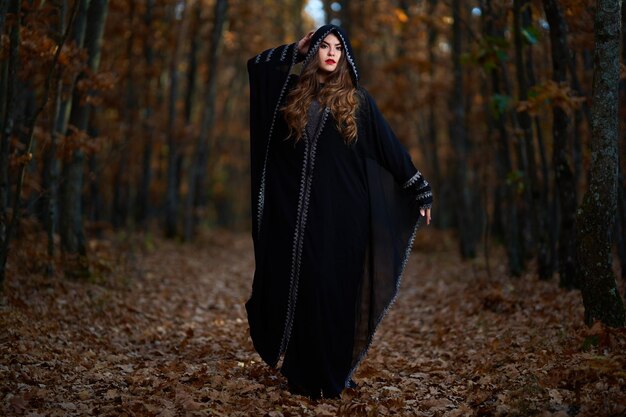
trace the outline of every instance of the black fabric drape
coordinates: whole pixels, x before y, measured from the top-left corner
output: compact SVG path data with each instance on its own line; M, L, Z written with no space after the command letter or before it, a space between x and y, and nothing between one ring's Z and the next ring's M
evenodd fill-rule
M397 139L368 92L358 85L358 74L347 38L339 27L328 25L319 29L313 37L307 57L298 56L295 43L264 51L249 61L251 109L251 147L253 232L256 266L251 296L246 305L253 343L263 360L275 367L284 355L281 371L294 384L335 396L347 386L354 371L365 355L378 325L396 296L418 223L420 207L429 207L433 199L429 185L413 165L407 152ZM321 41L331 31L341 39L359 97L357 142L350 145L345 143L328 108L323 108L316 128L307 126L300 141L286 140L288 129L279 111L287 93L299 79L293 68L301 59L304 66L314 58Z

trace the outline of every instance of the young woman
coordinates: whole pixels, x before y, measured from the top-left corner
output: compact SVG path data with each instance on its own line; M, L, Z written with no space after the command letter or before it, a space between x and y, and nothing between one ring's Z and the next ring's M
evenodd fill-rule
M250 117L253 226L253 236L256 265L251 297L246 304L251 335L255 348L266 363L275 368L282 357L281 373L287 377L291 391L314 397L338 397L344 388L355 386L352 375L368 349L377 326L395 298L421 214L429 224L432 195L430 186L413 164L407 152L397 139L371 97L358 83L359 77L351 46L343 29L327 24L295 43L267 50L249 60L251 111Z

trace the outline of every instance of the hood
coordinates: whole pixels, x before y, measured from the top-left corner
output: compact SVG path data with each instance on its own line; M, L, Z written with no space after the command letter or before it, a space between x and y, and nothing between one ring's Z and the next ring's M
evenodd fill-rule
M331 33L335 34L339 39L342 44L344 54L347 61L351 76L356 88L358 85L358 73L355 61L352 47L346 33L343 29L335 25L329 24L323 26L316 30L311 39L309 50L303 62L303 70L312 58L316 56L321 43L326 36Z

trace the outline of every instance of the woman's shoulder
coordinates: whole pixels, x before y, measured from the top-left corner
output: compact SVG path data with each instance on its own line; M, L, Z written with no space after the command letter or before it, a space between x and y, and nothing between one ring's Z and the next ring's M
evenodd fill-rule
M359 98L359 100L363 101L367 100L367 101L371 100L371 96L367 90L366 88L361 85L359 85L356 89L357 94Z
M359 112L361 117L366 116L370 116L372 109L376 107L375 101L369 92L365 87L359 85L356 90L357 90L357 94L359 105Z

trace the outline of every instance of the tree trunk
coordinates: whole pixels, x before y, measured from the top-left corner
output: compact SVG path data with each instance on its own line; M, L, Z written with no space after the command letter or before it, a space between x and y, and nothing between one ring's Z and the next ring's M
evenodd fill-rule
M128 71L126 75L126 83L124 117L124 140L118 145L119 157L119 161L114 178L113 199L111 218L113 227L120 228L126 226L130 209L130 179L129 170L131 166L129 149L134 139L133 134L133 130L137 105L137 96L134 76L133 65L128 65ZM129 9L128 17L130 33L127 44L126 55L129 63L133 62L133 47L135 39L135 28L134 23L136 4L136 0L129 0Z
M527 111L517 112L519 124L523 134L524 147L523 151L526 169L524 176L524 196L530 219L531 243L536 249L538 264L538 272L541 279L551 278L552 273L550 258L549 236L546 225L547 215L547 203L544 199L545 195L541 192L537 172L537 164L535 158L534 138L531 118ZM523 24L529 25L531 21L529 0L514 0L513 14L516 70L518 85L518 97L520 101L526 101L528 97L527 93L530 87L526 71L533 68L525 64L524 43L522 35ZM526 55L527 59L531 56L530 47L527 47L528 51Z
M58 189L59 211L58 215L59 219L59 232L61 236L62 250L66 250L64 242L67 242L73 234L75 228L69 211L75 202L70 194L69 185L66 178L67 173L65 167L68 161L63 161L64 166L60 183ZM51 134L58 140L66 135L68 131L68 126L74 98L73 92L76 84L77 78L73 77L68 87L69 91L68 98L61 102L54 119L55 126ZM90 0L76 0L78 3L78 10L72 28L72 40L77 47L82 48L84 44L87 16ZM80 192L77 199L80 201ZM78 247L77 243L73 245ZM67 214L64 210L68 210ZM76 243L77 239L73 239Z
M509 273L514 276L519 276L523 270L523 259L521 250L517 207L515 199L515 185L509 181L506 181L513 169L511 158L511 151L509 147L510 140L508 131L506 127L504 112L492 111L494 124L497 132L495 165L497 176L500 180L496 187L494 203L498 204L499 210L494 210L494 215L503 232L509 267ZM482 6L484 26L483 30L487 38L502 38L504 33L496 33L493 22L495 18L491 0L485 0ZM492 93L496 97L503 95L501 84L500 73L503 65L499 65L491 70Z
M184 234L186 240L190 240L194 233L197 221L195 212L198 207L207 205L206 195L208 164L215 114L215 101L217 89L217 78L218 60L221 49L224 25L227 18L227 0L217 0L215 4L214 21L209 54L207 82L205 96L200 133L197 141L195 157L189 177L188 192L185 207L185 227Z
M145 99L142 127L144 143L141 168L142 169L141 180L137 190L136 210L136 222L139 227L145 230L150 216L150 207L149 192L152 180L152 169L151 165L154 130L153 109L153 100L152 93L153 83L152 68L154 64L154 55L153 40L151 36L144 36L145 41L144 50L144 55L146 66L149 70L143 81L144 101ZM144 23L146 32L150 34L153 24L153 16L154 0L146 0L146 8L144 16Z
M43 97L40 106L33 110L32 114L24 126L25 132L25 137L24 149L19 156L21 162L18 169L12 208L11 220L4 224L7 224L0 249L0 283L4 281L4 275L9 249L9 243L13 233L20 220L21 208L21 195L23 187L25 175L28 163L32 158L32 152L34 140L34 131L39 116L44 109L48 101L52 84L55 77L56 69L63 46L69 34L69 29L65 32L56 46L56 50L49 69L47 73L43 88ZM19 2L12 4L16 17L16 27L18 31L17 36L11 36L11 44L18 40L17 45L19 45L19 27L21 23ZM12 44L10 58L12 68L19 58ZM77 8L75 3L74 11L71 16L75 16Z
M429 154L431 181L433 190L438 190L438 195L439 203L433 205L432 210L433 226L440 228L450 227L451 221L444 219L444 214L450 211L442 209L447 206L445 197L447 193L444 193L442 189L444 182L442 181L441 168L439 163L438 132L436 115L437 95L434 90L433 81L435 77L436 56L435 52L437 35L436 25L430 24L428 31L428 43L427 45L429 57L429 78L431 85L431 94L428 105L427 126L427 149ZM429 13L433 15L437 6L437 0L429 0Z
M198 1L194 7L191 25L191 38L188 65L187 68L187 81L184 105L184 120L186 125L191 125L192 113L196 88L196 83L198 68L198 63L197 61L199 46L202 41L201 36L201 29L202 21L201 17L202 7L202 3Z
M569 117L561 107L553 106L553 133L554 139L553 164L555 172L555 184L560 210L560 228L558 240L558 257L559 263L560 285L566 288L577 288L574 258L574 249L576 197L574 177L567 155L568 143L568 133ZM547 20L550 26L550 38L553 73L552 79L559 84L566 82L566 72L570 53L567 44L567 31L566 24L556 0L542 0Z
M57 156L58 136L56 126L56 119L61 111L63 84L60 73L58 75L55 88L55 98L52 122L50 128L51 133L49 144L44 150L43 159L42 182L42 222L45 228L47 237L47 252L48 256L47 271L49 275L53 274L53 260L55 253L54 236L56 232L58 218L57 213L59 170L59 164ZM59 6L58 29L59 33L65 32L67 24L68 4L67 0L61 0Z
M180 162L180 158L176 135L176 104L179 93L179 80L180 76L178 67L181 57L182 42L185 37L187 10L187 1L185 0L181 3L184 10L183 22L179 26L176 42L175 50L170 65L170 87L168 105L167 148L167 181L165 203L165 236L171 239L177 235L177 227L179 203L179 186L178 167Z
M577 228L576 253L578 264L579 280L585 311L585 322L590 325L597 320L614 327L624 327L624 308L622 300L617 290L612 268L612 235L617 203L618 147L619 121L618 117L620 61L619 57L621 30L620 0L596 0L594 71L591 115L592 125L591 150L592 154L591 169L589 186L576 219Z
M3 125L4 126L6 103L8 84L7 85L8 69L8 65L9 59L0 60L0 141L4 131ZM4 35L4 32L9 3L7 0L0 3L0 36Z
M13 130L15 114L15 101L17 94L15 88L18 83L19 49L20 41L21 9L19 0L11 0L10 4L3 7L9 7L8 12L15 16L9 35L10 43L5 86L6 84L5 96L0 98L4 101L4 117L2 127L0 147L0 289L3 288L6 262L8 257L9 237L9 177L8 172L10 145L11 138L13 134Z
M62 247L65 253L86 256L86 247L83 226L82 192L85 155L81 149L75 149L64 164L63 169L63 185L61 189L61 197L60 230ZM85 21L86 27L84 45L88 55L87 68L93 73L97 72L99 66L101 45L108 9L108 0L91 0ZM79 92L75 89L71 114L69 123L79 132L86 132L92 105L85 103L81 103ZM78 270L79 274L86 271Z
M0 3L0 34L4 34L4 28L6 21L6 17L9 7L10 2L8 1L4 1Z
M622 280L626 280L626 178L625 167L626 161L622 156L626 150L626 128L623 131L621 151L619 153L620 157L618 185L618 199L617 228L616 233L617 237ZM622 3L622 64L626 66L626 6ZM626 80L622 79L620 83L623 109L626 109Z
M461 64L462 42L461 0L452 0L453 26L452 52L453 70L453 86L449 104L452 117L449 133L453 148L454 159L453 164L456 202L455 206L457 223L460 239L460 253L463 258L473 258L476 254L476 241L471 223L473 220L471 215L472 211L470 191L467 179L467 169L468 140L465 127L465 105L463 75L463 69Z

